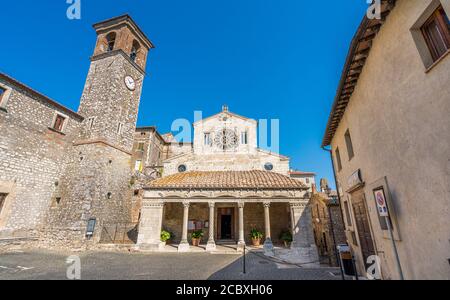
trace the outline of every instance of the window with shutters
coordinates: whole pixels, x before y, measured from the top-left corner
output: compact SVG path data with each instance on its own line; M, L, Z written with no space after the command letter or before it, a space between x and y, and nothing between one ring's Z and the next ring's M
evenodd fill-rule
M441 5L434 12L429 19L425 22L421 28L421 31L425 39L427 45L432 57L435 62L441 58L450 48L450 27L449 18Z

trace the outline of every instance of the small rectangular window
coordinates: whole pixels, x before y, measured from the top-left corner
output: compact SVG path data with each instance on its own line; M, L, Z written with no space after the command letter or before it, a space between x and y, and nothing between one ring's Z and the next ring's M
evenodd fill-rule
M138 145L137 150L140 151L144 151L144 143L138 143Z
M248 133L246 132L242 132L241 135L241 144L246 145L248 144Z
M341 171L342 170L342 166L340 154L339 148L336 148L335 152L336 160L338 171Z
M2 209L6 200L7 194L1 193L0 193L0 215L2 211Z
M211 137L210 133L205 133L204 136L204 145L211 145Z
M90 131L94 126L95 118L96 117L90 117L89 119L88 117L87 126Z
M427 45L430 51L433 61L436 61L444 55L450 48L450 25L448 17L441 5L423 25L422 24L421 30Z
M354 156L354 152L351 138L349 130L347 130L345 134L345 139L348 155L350 161Z
M54 123L52 127L55 130L59 132L62 132L65 120L66 120L66 118L58 114L55 119Z

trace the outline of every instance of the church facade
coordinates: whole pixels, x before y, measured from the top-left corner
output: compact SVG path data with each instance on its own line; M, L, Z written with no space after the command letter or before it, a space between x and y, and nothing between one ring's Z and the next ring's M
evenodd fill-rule
M33 239L44 245L75 248L96 245L112 233L108 228L114 227L117 233L118 223L125 228L124 237L135 231L135 238L129 237L139 250L161 250L160 234L163 229L173 232L179 252L189 251L189 234L194 230L204 230L206 249L213 252L218 242L236 243L238 249L249 242L249 231L256 228L264 233L265 249L270 252L278 241L280 233L287 230L293 233L292 249L307 262L317 257L311 227L311 219L308 204L311 186L300 180L291 177L289 158L259 149L257 145L257 122L230 112L226 106L218 114L194 123L194 138L192 143L178 143L171 134L162 135L153 127L135 128L148 55L154 45L127 14L94 25L97 35L97 41L78 111L73 111L5 74L0 74L0 128L2 135L0 142L0 239Z

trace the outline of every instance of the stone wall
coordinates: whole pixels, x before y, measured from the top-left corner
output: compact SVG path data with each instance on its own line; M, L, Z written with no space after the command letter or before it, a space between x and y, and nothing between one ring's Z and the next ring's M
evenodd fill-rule
M54 194L53 199L60 198L60 203L53 202L46 222L49 228L60 229L76 232L75 237L84 236L88 219L93 218L97 219L96 232L97 239L104 224L131 223L131 203L132 193L130 159L130 155L109 146L99 143L76 146L71 149L71 157L64 174L61 178L59 187ZM70 240L73 235L69 235L66 239Z
M4 236L10 236L21 229L24 233L41 225L46 213L51 205L50 200L56 188L60 176L64 170L67 153L80 128L82 118L69 110L53 104L45 98L17 84L1 78L0 85L11 91L10 95L4 109L0 111L0 192L8 194L5 204L0 214L0 230ZM56 112L68 117L62 133L56 132L50 129Z
M324 262L331 264L333 266L339 266L336 257L336 245L347 243L343 222L340 211L340 208L338 204L328 204L328 195L321 193L313 193L310 203L315 242L318 249L319 254L322 258ZM336 243L334 243L334 238L335 238ZM333 236L334 231L334 237Z

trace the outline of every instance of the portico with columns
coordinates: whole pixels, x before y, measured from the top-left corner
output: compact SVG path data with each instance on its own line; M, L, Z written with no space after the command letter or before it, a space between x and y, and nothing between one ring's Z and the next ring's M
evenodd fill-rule
M234 171L230 172L189 172L166 177L151 182L145 191L139 229L138 248L142 250L163 251L162 242L158 238L162 229L175 233L178 252L190 252L193 248L190 240L192 231L199 230L205 233L201 243L204 250L208 252L215 252L218 244L234 245L237 251L242 250L244 246L250 244L249 231L254 228L262 232L264 236L263 250L269 255L273 255L274 244L281 244L278 238L281 232L285 230L291 230L293 237L292 248L302 248L301 253L314 253L315 248L312 230L310 213L308 205L309 199L307 188L300 182L280 174L262 171L254 171L242 172ZM307 256L304 261L311 261L315 258Z

